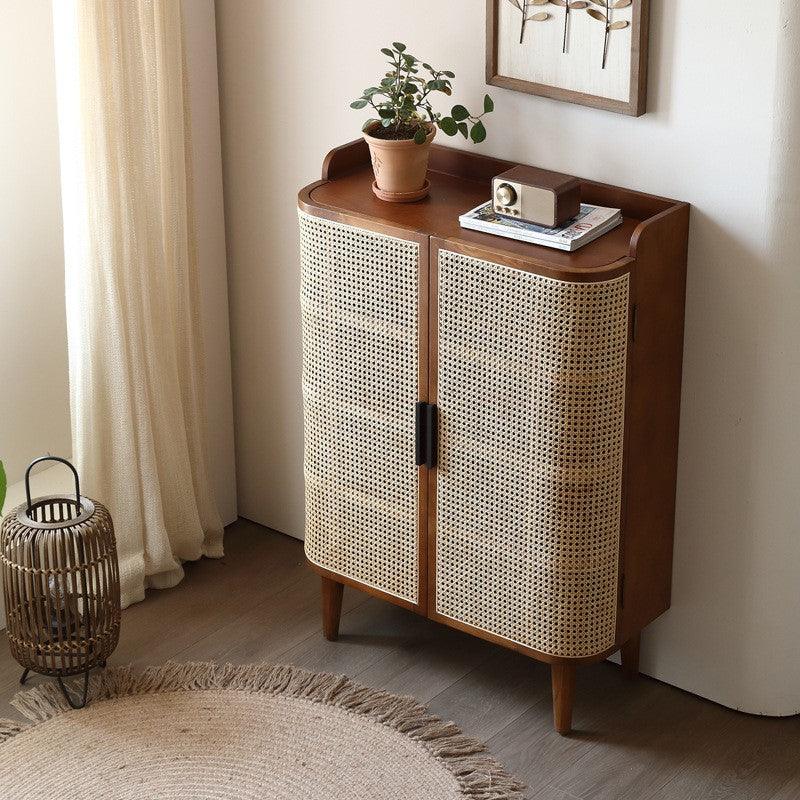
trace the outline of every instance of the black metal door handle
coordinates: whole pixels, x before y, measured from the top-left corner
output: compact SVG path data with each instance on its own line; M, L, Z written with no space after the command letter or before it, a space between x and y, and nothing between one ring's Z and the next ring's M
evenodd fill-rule
M426 422L425 426L426 442L426 465L428 469L433 469L437 463L438 441L438 409L436 405L432 404L426 404Z
M425 436L424 432L425 426L425 411L427 404L423 402L417 402L415 409L415 462L417 466L421 466L426 462L425 453Z

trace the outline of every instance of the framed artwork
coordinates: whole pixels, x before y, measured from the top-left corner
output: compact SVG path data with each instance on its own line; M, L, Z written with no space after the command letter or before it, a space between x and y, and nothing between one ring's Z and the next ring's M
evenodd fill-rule
M647 68L649 21L649 0L487 0L486 83L505 88L634 116L642 116L646 110Z

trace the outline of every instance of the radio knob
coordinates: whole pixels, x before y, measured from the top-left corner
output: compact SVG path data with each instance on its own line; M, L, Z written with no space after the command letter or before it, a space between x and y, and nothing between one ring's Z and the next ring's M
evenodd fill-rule
M507 183L503 183L498 186L496 190L496 198L499 203L504 206L511 206L517 201L517 193L511 185Z

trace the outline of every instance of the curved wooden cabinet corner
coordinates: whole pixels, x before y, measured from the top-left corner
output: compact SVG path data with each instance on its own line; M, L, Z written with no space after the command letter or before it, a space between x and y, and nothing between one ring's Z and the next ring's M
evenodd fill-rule
M325 161L322 180L302 190L298 201L301 238L307 559L322 577L323 625L327 638L337 637L343 584L348 584L443 623L551 663L555 729L570 731L576 666L621 651L625 674L637 674L640 630L669 607L689 210L686 204L591 182L582 182L583 201L623 209L623 225L572 254L460 229L457 216L488 198L490 179L510 164L438 146L432 148L429 199L418 204L388 204L373 197L367 145L360 141L335 149Z

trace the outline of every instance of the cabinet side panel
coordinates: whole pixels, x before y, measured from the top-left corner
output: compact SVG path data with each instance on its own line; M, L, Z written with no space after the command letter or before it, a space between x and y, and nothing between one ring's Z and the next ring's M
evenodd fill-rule
M440 414L439 464L436 484L435 607L436 613L548 655L577 658L593 656L614 646L616 629L629 295L629 275L598 283L563 282L441 249L438 262L438 403Z
M301 213L301 303L303 334L304 467L306 490L306 554L312 564L415 605L419 598L418 473L414 461L414 408L418 393L418 290L420 259L419 244Z
M625 605L620 626L619 641L626 641L670 607L671 592L681 388L689 207L681 205L658 218L644 229L637 242L632 291L637 309L635 339L631 347L631 374L628 410L628 451L625 526L623 537L623 558L625 577Z

